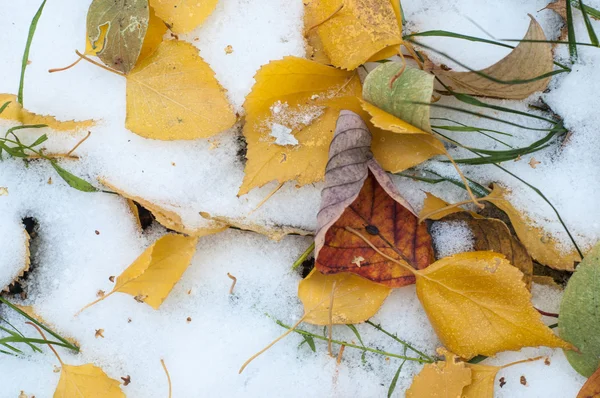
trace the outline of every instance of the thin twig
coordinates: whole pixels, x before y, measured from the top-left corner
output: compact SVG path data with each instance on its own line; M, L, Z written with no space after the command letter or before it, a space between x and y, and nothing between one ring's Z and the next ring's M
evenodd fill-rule
M233 292L235 286L237 282L237 278L236 277L232 275L228 272L227 275L233 281L230 288L229 293L230 295L234 293Z
M87 135L74 146L66 155L67 156L71 155L78 147L90 137L91 133L91 131L88 131Z
M166 374L168 383L169 391L168 397L171 398L172 394L172 385L170 375L167 368L165 363L163 359L160 360L163 368Z
M346 346L342 344L338 353L336 362L339 366L341 363L342 357L345 347Z
M332 350L331 339L332 341L333 319L333 307L337 280L333 282L332 288L330 296L329 318L329 331L328 335L329 339L328 344L328 351L330 356L333 357Z
M108 71L124 77L126 76L125 74L116 70L110 68L104 65L89 58L83 54L82 54L77 50L75 50L75 53L83 59L99 67Z
M67 70L73 67L79 63L82 59L82 57L78 57L76 61L75 61L71 64L65 67L59 68L53 68L48 70L49 73L53 73Z
M248 213L248 215L250 215L256 211L265 203L276 193L282 188L285 182L282 182L272 191L263 199L261 201L255 208Z
M47 339L45 335L42 330L38 326L31 322L25 322L25 323L34 327L39 332L45 342ZM55 355L62 366L64 366L64 364L57 352L52 345L53 344L48 343L49 348L52 350Z

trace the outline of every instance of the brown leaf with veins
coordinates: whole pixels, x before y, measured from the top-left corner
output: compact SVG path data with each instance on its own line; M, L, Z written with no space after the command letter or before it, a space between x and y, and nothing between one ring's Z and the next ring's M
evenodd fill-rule
M597 369L588 379L579 392L576 398L600 398L600 369Z
M384 257L371 248L362 238L349 231L348 227L357 231L382 252L397 261L417 269L426 268L434 259L431 238L424 223L419 224L418 219L410 206L400 195L389 177L374 159L370 149L371 135L364 121L355 112L341 111L329 152L329 160L325 172L325 186L322 191L321 208L318 214L315 241L316 269L325 274L334 274L340 272L350 272L390 287L401 287L415 282L415 276L399 264Z

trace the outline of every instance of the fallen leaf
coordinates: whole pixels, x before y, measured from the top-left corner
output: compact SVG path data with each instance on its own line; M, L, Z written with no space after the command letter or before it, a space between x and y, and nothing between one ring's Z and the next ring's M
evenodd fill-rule
M576 398L600 398L600 368L592 374L583 386L579 392Z
M148 0L93 0L89 8L87 16L87 36L95 55L99 57L107 66L127 74L134 66L139 56L148 26L149 19ZM107 28L105 33L101 30L105 25Z
M461 357L469 359L477 355L491 356L502 351L515 351L524 347L537 346L559 347L572 350L572 345L558 338L541 320L541 316L530 303L531 295L522 280L522 273L510 264L502 255L491 252L469 252L444 258L424 269L416 272L416 284L417 294L437 334L444 346Z
M141 229L141 223L139 219L139 214L135 204L131 205L129 201L134 201L138 203L153 214L157 221L166 228L187 235L199 237L210 235L223 231L229 227L228 225L217 221L207 220L206 225L200 228L192 229L187 227L179 215L173 211L166 208L160 205L131 194L117 187L104 178L99 178L99 182L112 191L117 193L127 199L129 207L136 220Z
M125 394L120 390L120 383L116 380L109 378L102 369L91 364L77 366L62 364L62 368L59 381L53 396L56 398L75 397L88 398L124 398Z
M501 81L529 80L553 71L553 57L551 44L535 42L520 42L518 46L513 49L510 54L495 64L478 72ZM442 79L446 85L451 86L453 90L462 93L490 97L509 99L524 99L536 92L545 90L550 82L551 77L520 84L510 84L495 82L475 72L458 72L445 70L441 68L435 68L434 72L437 77ZM531 22L528 30L522 40L547 40L542 28L531 15Z
M196 250L197 237L188 237L176 234L167 234L156 241L141 254L121 275L117 277L115 286L111 292L88 305L84 309L96 303L105 299L116 292L129 294L141 302L145 302L157 310L188 267Z
M52 116L40 115L30 112L23 108L21 104L17 102L17 96L10 94L0 94L0 106L7 102L11 102L0 114L0 119L10 120L20 122L21 124L28 125L44 124L54 130L64 132L85 130L90 128L96 123L92 120L76 121L60 121Z
M596 371L600 364L600 323L600 309L597 304L600 299L600 245L596 245L585 257L567 283L561 303L559 314L559 333L562 338L576 346L580 352L570 351L565 352L567 358L574 369L585 377L589 377Z
M463 389L471 383L472 373L471 369L455 355L450 353L446 353L446 360L425 365L419 374L415 376L410 387L406 392L406 398L444 397L447 398L461 398Z
M198 54L197 48L183 41L171 40L162 42L154 52L135 66L127 76L127 110L126 127L135 133L147 138L166 140L189 140L209 137L232 127L236 121L236 117L226 97L224 90L214 76L213 70Z
M496 376L501 367L476 364L465 363L465 366L471 370L471 383L463 388L462 398L494 398L494 384Z
M186 33L194 29L199 25L213 12L219 0L149 0L149 4L155 9L156 15L166 22L175 34Z
M428 192L425 192L426 196L425 200L424 200L422 209L419 214L419 218L424 219L424 218L432 220L439 220L451 214L459 213L464 211L461 207L455 206L451 208L445 209L445 208L450 206L447 202Z
M350 272L390 287L400 287L415 282L414 276L406 267L421 269L426 267L434 260L431 239L425 223L420 223L408 203L401 197L390 178L373 158L370 148L371 136L363 120L356 114L349 111L341 111L335 134L331 144L325 176L325 185L322 191L321 207L317 217L317 231L315 237L315 267L321 272L327 274L342 272ZM384 257L348 228L351 228L361 234L383 253L394 260ZM360 256L364 259L359 268L355 263L354 259Z
M338 0L312 0L305 3L305 34L309 44L316 53L322 52L325 57L317 55L316 60L323 60L328 59L332 65L348 70L352 70L368 61L373 61L387 58L399 52L399 46L402 42L399 8L394 1L386 0L347 0L342 2Z
M298 284L298 296L302 302L305 310L305 316L304 321L316 325L330 325L330 304L333 289L333 306L331 310L331 319L333 324L354 324L363 322L375 315L391 291L388 287L370 281L361 277L348 273L340 273L333 275L324 275L314 268L309 275Z
M566 252L560 243L548 233L537 227L532 219L514 208L512 204L506 199L508 192L499 185L494 184L492 192L486 198L494 205L506 213L519 239L533 259L542 264L555 269L573 271L575 262L582 260L574 248Z
M562 285L557 284L555 280L551 277L550 276L538 275L533 275L532 278L532 282L537 284L551 287L562 291L563 289Z
M412 132L410 127L414 126L426 132L431 132L430 119L430 106L424 105L430 103L434 85L434 76L417 68L407 67L395 62L388 62L380 65L369 73L365 79L363 89L363 99L410 125L406 132ZM394 77L405 68L401 75L394 80Z
M500 220L489 218L475 218L470 214L466 212L462 212L449 215L435 223L444 223L460 221L471 231L473 238L473 251L492 251L504 255L509 262L523 273L523 279L528 289L531 289L531 285L533 270L533 263L530 256L519 240L512 236L511 232L505 223Z
M161 19L157 17L153 8L149 6L149 18L148 27L146 33L138 59L138 63L153 53L163 41L163 37L168 30L166 25Z

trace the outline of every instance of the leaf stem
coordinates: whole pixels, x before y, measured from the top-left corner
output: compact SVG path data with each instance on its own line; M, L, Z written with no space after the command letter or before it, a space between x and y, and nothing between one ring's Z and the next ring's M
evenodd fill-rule
M101 68L118 75L123 77L127 76L124 73L117 71L106 66L89 58L83 54L82 54L77 50L75 50L75 52L80 58L85 60Z
M307 258L314 250L315 248L315 244L314 240L311 244L292 265L292 270L294 270L298 268Z

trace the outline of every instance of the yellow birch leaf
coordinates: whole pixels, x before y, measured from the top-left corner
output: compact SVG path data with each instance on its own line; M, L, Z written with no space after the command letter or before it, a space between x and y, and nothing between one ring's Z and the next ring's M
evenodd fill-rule
M450 214L458 213L464 211L464 210L457 206L449 209L441 210L449 206L447 202L428 192L425 191L426 197L423 203L423 207L419 214L419 218L421 219L427 215L427 219L435 220L439 220Z
M227 224L220 222L211 220L207 220L208 225L202 228L192 229L188 228L178 214L159 205L147 200L129 193L117 187L104 178L99 178L99 182L111 190L117 193L127 199L138 203L152 213L157 221L166 228L187 235L199 237L210 235L220 232L228 228ZM128 205L136 219L136 223L141 226L139 219L139 215L137 212L137 207L128 203Z
M59 381L53 396L55 398L122 398L127 397L120 388L120 382L116 380L109 378L102 369L91 364L76 366L63 364Z
M444 346L461 357L469 359L477 355L491 356L502 351L518 350L524 347L535 346L559 347L572 350L572 345L558 338L541 320L541 316L530 303L531 296L522 279L523 274L509 263L502 255L492 252L469 252L447 257L437 261L426 269L416 272L416 286L417 294L437 334Z
M156 16L154 9L150 6L149 13L149 21L147 30L137 62L140 63L144 59L153 53L158 47L162 43L164 34L168 31L167 27L163 21Z
M109 293L84 307L80 312L94 304L105 299L116 292L131 294L137 301L146 303L157 310L188 267L195 252L198 238L175 234L167 234L156 241L141 254L121 275L117 277L114 289Z
M397 53L402 40L400 25L395 8L390 0L312 0L305 5L305 34L308 38L309 44L319 52L321 49L334 66L349 70L353 69L366 62L386 58ZM315 34L319 39L314 39ZM393 50L387 49L393 46Z
M373 316L379 309L392 290L388 287L371 281L351 273L339 273L325 276L314 268L309 275L299 283L298 296L302 302L305 310L305 316L304 321L316 325L330 325L330 304L333 291L333 306L331 312L331 319L333 324L354 324L363 322Z
M465 366L471 370L471 383L463 388L462 398L494 398L494 385L496 376L501 367L476 364L465 363Z
M463 388L471 383L472 377L472 371L468 366L455 355L446 352L446 360L425 365L419 374L415 376L410 387L406 392L406 398L426 398L431 397L460 398L463 392Z
M175 34L186 33L194 29L198 26L213 12L219 0L149 0L150 6L154 8L157 16L166 22Z
M127 110L126 127L137 134L147 138L166 140L193 139L209 137L232 127L236 121L236 117L225 95L225 91L216 79L213 70L198 54L198 49L191 44L181 41L172 40L162 42L152 54L137 64L127 76Z
M575 262L581 261L581 258L573 247L566 252L561 245L556 239L539 227L535 227L533 220L516 209L513 206L506 198L509 194L500 186L495 184L491 193L486 199L506 213L517 235L533 259L544 265L548 266L555 269L573 271Z
M0 114L0 119L10 120L19 122L23 124L31 125L38 124L44 124L54 130L64 132L85 130L90 128L96 123L92 120L76 121L58 121L55 117L47 115L40 115L30 112L23 108L21 104L17 102L17 96L10 94L0 94L0 107L7 102L11 102Z

